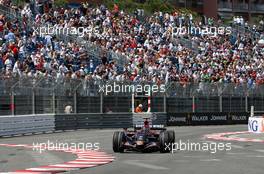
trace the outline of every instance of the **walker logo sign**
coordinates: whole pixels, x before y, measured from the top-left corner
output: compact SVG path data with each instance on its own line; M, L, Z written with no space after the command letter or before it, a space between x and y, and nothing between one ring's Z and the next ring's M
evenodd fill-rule
M240 116L232 115L231 118L232 120L237 121L246 121L247 120L247 116Z
M264 132L264 118L262 117L250 117L248 123L248 131L251 132L256 133L260 133Z
M208 119L209 121L208 116L201 116L193 115L192 117L192 121L203 122L204 121L208 121Z
M248 123L249 113L243 112L245 113L230 113L230 123L237 124L246 124Z

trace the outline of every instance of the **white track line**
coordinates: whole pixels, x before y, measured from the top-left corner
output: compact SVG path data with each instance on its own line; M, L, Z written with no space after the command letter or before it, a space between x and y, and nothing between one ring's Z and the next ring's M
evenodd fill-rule
M231 145L231 147L239 149L244 149L244 147L243 146L235 145Z
M200 161L205 162L218 162L222 160L218 159L200 159Z
M145 168L153 170L167 170L170 168L163 167L159 165L155 165L143 163L135 160L125 160L127 161L123 161L123 163L136 166Z

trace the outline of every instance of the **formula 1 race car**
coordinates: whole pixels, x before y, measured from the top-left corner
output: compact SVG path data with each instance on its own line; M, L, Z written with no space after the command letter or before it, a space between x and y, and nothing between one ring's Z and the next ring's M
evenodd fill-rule
M175 142L175 132L173 131L167 131L165 127L159 126L150 126L148 119L149 118L143 118L145 119L144 123L145 124L140 127L136 126L133 130L124 129L124 131L118 131L114 132L113 139L113 151L116 152L132 151L145 152L152 152L159 151L162 153L170 152L172 148L171 148L173 143Z

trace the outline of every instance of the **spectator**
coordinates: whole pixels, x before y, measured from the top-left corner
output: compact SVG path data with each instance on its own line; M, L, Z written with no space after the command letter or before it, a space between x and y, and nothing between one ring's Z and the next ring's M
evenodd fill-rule
M139 113L143 112L143 108L142 110L143 106L144 105L140 104L136 107L135 112L135 113Z
M72 108L71 104L67 104L65 107L64 113L67 114L71 114L73 112L73 108Z
M106 113L110 114L114 112L108 107L107 107L105 111L105 113Z

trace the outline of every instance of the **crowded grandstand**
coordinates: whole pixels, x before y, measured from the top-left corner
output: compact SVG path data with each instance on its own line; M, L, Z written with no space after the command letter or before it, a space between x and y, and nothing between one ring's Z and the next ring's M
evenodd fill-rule
M183 83L194 82L244 83L252 86L264 83L264 54L263 31L264 25L262 19L257 25L251 26L246 22L238 17L234 19L233 23L227 26L238 25L246 28L251 32L241 33L233 31L230 35L225 32L212 36L193 32L175 36L173 29L183 26L188 27L209 27L225 25L222 20L205 19L200 21L194 20L192 14L185 14L175 11L174 13L158 12L142 18L140 13L130 14L120 9L117 5L112 9L107 9L104 5L94 6L84 2L79 8L51 8L47 11L41 12L30 3L20 7L13 5L9 0L5 0L0 3L13 8L17 19L10 19L7 15L1 14L0 19L1 52L0 57L0 64L1 74L7 78L12 76L21 77L43 77L81 79L98 79L119 81L150 82L162 84L174 81ZM50 26L63 29L72 27L90 28L89 32L85 32L81 38L77 38L76 33L71 35L76 37L73 41L65 41L65 33L40 33L37 29ZM100 50L99 59L94 59L85 47L88 43ZM197 44L197 47L187 47L178 40L186 39L193 44ZM111 56L110 51L117 57ZM79 43L78 39L84 41Z

